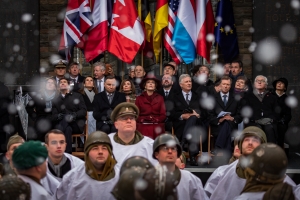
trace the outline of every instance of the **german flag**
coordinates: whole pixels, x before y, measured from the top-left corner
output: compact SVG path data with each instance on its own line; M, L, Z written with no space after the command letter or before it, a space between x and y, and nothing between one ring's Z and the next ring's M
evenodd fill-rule
M153 48L152 29L152 22L149 4L148 0L138 0L138 13L139 17L141 20L145 33L145 45L143 50L143 54L148 57L151 58L153 58Z
M156 58L156 62L160 61L159 60L159 56L161 51L161 46L163 34L163 29L168 26L168 0L157 0L156 12L155 19L154 29L153 38L153 43L154 53Z

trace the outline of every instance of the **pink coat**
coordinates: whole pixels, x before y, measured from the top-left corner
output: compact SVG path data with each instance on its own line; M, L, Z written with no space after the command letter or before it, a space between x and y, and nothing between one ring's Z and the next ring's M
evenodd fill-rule
M153 93L154 97L151 103L146 97L147 93L143 92L140 96L137 97L135 103L139 109L140 111L139 118L138 116L137 123L137 130L143 134L144 135L154 139L160 134L165 132L165 127L166 111L163 97L157 93L155 92Z

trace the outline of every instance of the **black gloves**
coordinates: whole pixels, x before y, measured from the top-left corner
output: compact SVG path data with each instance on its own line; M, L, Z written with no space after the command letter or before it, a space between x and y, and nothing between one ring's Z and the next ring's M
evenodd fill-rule
M59 113L57 117L57 121L59 121L63 119L64 115L63 113Z

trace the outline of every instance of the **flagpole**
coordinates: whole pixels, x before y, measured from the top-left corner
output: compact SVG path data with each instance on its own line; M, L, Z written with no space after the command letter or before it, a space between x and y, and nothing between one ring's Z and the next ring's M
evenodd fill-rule
M144 69L144 62L143 49L141 52L141 64Z
M161 43L161 47L160 51L161 49L160 54L160 75L162 75L162 41Z

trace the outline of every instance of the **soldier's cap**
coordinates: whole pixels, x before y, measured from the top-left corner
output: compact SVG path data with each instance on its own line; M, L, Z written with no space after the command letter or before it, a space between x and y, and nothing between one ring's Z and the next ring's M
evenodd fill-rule
M27 200L31 199L31 189L29 184L25 182L20 178L14 175L6 175L1 179L0 180L0 187L1 195L0 199L8 199L6 200L13 199L22 199Z
M111 119L114 123L119 117L130 115L135 117L136 118L137 118L139 114L139 110L137 106L135 104L127 102L123 102L123 103L118 104L114 109L111 114Z
M175 70L175 66L171 64L167 63L165 63L164 66L164 68L168 66L170 66L170 67L174 69L172 70Z
M240 136L239 135L240 140L239 141L238 146L242 154L242 144L245 138L251 136L255 136L259 138L261 142L261 144L266 143L267 143L267 140L266 135L264 131L258 127L254 126L250 126L246 128L245 128Z
M11 145L19 143L24 143L25 142L23 138L17 134L16 134L12 136L11 136L8 141L7 146L7 151L8 151Z
M16 169L24 170L29 169L33 167L38 166L45 162L48 156L48 152L46 148L41 142L37 141L30 141L24 143L14 150L12 157L13 164Z
M54 60L53 64L55 68L66 68L68 63L66 60L60 60L62 59L55 61Z

